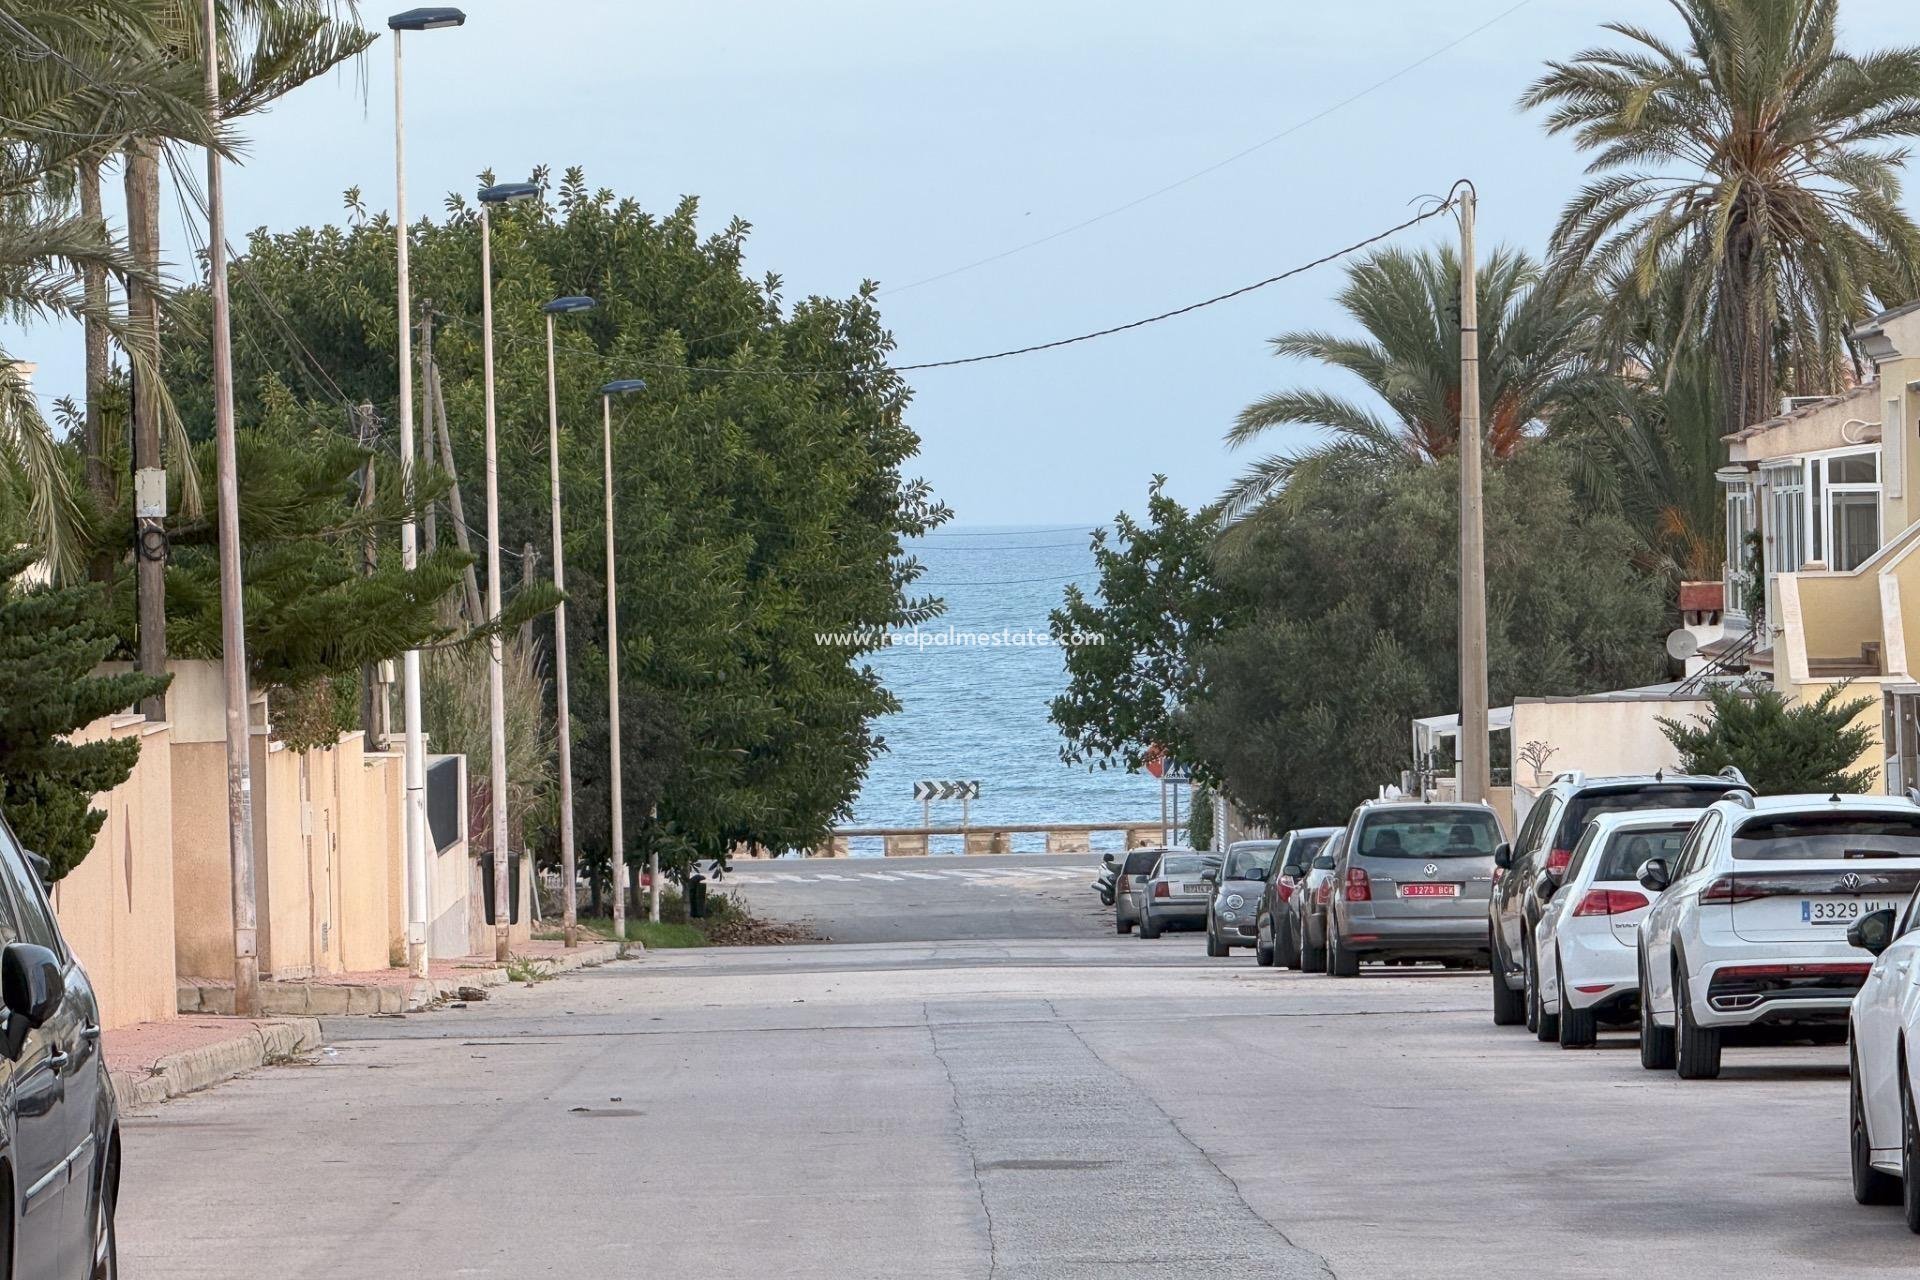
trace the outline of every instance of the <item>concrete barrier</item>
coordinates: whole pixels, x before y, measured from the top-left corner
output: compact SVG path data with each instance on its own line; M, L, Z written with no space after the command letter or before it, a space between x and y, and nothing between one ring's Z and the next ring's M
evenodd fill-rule
M998 855L1007 854L1010 850L1011 839L1008 833L1000 831L979 831L967 833L965 837L965 852L969 855Z
M1078 832L1048 832L1046 838L1046 852L1050 854L1083 854L1091 852L1091 839L1089 834Z
M928 855L929 838L924 835L890 835L885 838L885 857L915 857ZM836 839L835 844L841 846L842 852L835 856L844 856L845 841Z

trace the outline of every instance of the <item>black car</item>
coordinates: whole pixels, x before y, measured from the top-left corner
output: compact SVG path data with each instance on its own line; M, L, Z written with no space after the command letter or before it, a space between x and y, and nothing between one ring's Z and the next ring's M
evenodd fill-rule
M8 1207L0 1275L35 1280L69 1277L110 1280L118 1275L114 1228L120 1148L116 1108L102 1049L98 1003L84 972L64 943L39 876L4 820L0 819L0 1048L0 1174Z
M1289 908L1290 899L1297 886L1304 882L1312 862L1337 827L1316 827L1290 830L1282 838L1280 851L1274 860L1266 886L1256 911L1256 961L1264 967L1278 962L1288 969L1300 968L1300 942L1293 929L1293 913Z
M1557 775L1535 800L1513 840L1495 850L1495 882L1489 906L1489 926L1494 1024L1534 1026L1532 988L1539 974L1532 944L1544 905L1538 890L1542 875L1559 881L1588 822L1598 814L1646 809L1703 809L1731 791L1753 792L1740 771L1731 767L1716 775L1655 774L1590 778L1577 770Z

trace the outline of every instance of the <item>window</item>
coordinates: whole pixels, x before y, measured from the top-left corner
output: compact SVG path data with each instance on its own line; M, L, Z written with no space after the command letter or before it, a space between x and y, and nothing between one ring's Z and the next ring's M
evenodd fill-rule
M1809 465L1825 472L1823 519L1830 568L1842 571L1855 569L1878 550L1880 543L1880 509L1879 458L1876 451L1812 459Z
M1681 850L1678 864L1670 864L1670 879L1675 883L1699 868L1704 863L1707 851L1711 848L1721 822L1719 815L1708 812L1693 828Z
M1276 841L1236 844L1229 850L1226 868L1222 878L1230 880L1263 880L1266 876L1278 846Z
M1734 836L1733 854L1739 860L1788 860L1801 859L1858 861L1920 856L1920 821L1905 815L1842 813L1799 814L1777 819L1758 819L1744 824Z
M1768 467L1766 473L1769 484L1767 549L1766 568L1769 573L1796 572L1809 559L1804 464L1797 460L1788 467Z
M1596 882L1608 881L1623 882L1636 880L1639 866L1652 859L1665 859L1671 867L1683 845L1690 829L1686 825L1666 828L1628 829L1615 832L1593 877Z
M1876 447L1829 454L1817 454L1767 467L1764 472L1769 488L1766 568L1768 573L1796 572L1807 562L1818 561L1835 571L1855 570L1878 550L1881 543L1880 486L1880 450ZM1729 565L1739 565L1734 552L1735 501L1730 488L1728 502Z
M1749 603L1739 594L1746 566L1747 539L1754 530L1753 490L1748 483L1729 484L1726 490L1726 532L1725 601L1727 611L1745 613Z
M1425 806L1417 810L1382 813L1366 819L1359 835L1358 852L1368 858L1422 858L1490 856L1501 836L1494 816L1487 810Z
M1715 802L1731 788L1725 782L1705 785L1653 783L1615 790L1590 790L1571 799L1555 847L1570 847L1594 817L1601 814L1654 809L1703 809Z
M63 955L57 931L31 868L27 863L9 826L0 819L0 883L0 932L0 945L17 941L25 941L48 947L58 955Z

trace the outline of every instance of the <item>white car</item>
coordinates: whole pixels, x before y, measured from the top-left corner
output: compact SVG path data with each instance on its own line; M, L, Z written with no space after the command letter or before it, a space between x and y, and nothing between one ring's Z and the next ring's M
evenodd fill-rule
M1538 958L1536 1033L1542 1041L1557 1039L1562 1048L1589 1047L1596 1042L1599 1023L1629 1021L1638 1009L1639 987L1636 959L1637 927L1653 901L1636 879L1641 866L1658 858L1672 864L1700 811L1691 809L1660 809L1604 813L1592 818L1575 847L1562 884L1545 875L1538 880L1539 892L1549 895L1536 928L1534 953Z
M1854 1196L1861 1204L1902 1204L1908 1229L1920 1234L1920 1103L1914 1085L1920 1062L1920 960L1920 893L1914 894L1900 910L1872 913L1848 929L1851 944L1877 957L1853 1004L1850 1032L1850 1162Z
M1716 803L1701 814L1674 863L1656 859L1642 870L1641 884L1660 894L1638 928L1642 1064L1651 1069L1673 1067L1682 1078L1714 1078L1720 1073L1722 1032L1730 1026L1787 1025L1840 1042L1854 998L1872 966L1846 939L1849 926L1880 909L1903 908L1920 881L1920 806L1890 797L1797 795L1756 798L1740 792Z

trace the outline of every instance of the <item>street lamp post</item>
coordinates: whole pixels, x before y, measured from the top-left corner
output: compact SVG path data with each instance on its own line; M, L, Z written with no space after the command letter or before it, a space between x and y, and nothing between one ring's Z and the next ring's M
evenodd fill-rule
M498 478L490 237L490 211L494 206L535 199L541 189L532 182L490 185L479 191L482 258L485 489L487 498L487 604L489 629L490 824L494 871L495 959L503 963L510 958L511 909L506 794L506 762L503 640L498 626L502 610Z
M610 862L614 934L618 945L625 944L625 895L624 836L618 679L619 675L611 425L611 404L613 396L643 390L646 384L640 378L610 381L601 388L603 400L603 465L606 567L609 725L610 741ZM657 920L657 905L652 918Z
M389 17L388 26L393 33L396 194L395 206L398 318L398 413L403 484L406 506L401 531L402 564L409 574L417 567L417 538L413 511L415 446L413 410L411 314L408 227L406 208L402 57L403 33L410 31L426 31L463 25L466 15L456 8L416 8ZM430 949L426 935L431 917L431 893L424 790L425 774L419 651L410 647L403 656L404 776L405 799L403 810L409 970L418 978L428 975Z
M563 931L566 947L577 946L576 861L571 766L569 684L565 601L563 596L554 616L557 727L560 785L560 828L562 859ZM564 592L564 568L561 511L561 482L555 358L555 315L588 311L595 305L592 298L575 296L558 298L542 307L546 315L548 393L550 425L550 455L552 578L556 589Z

